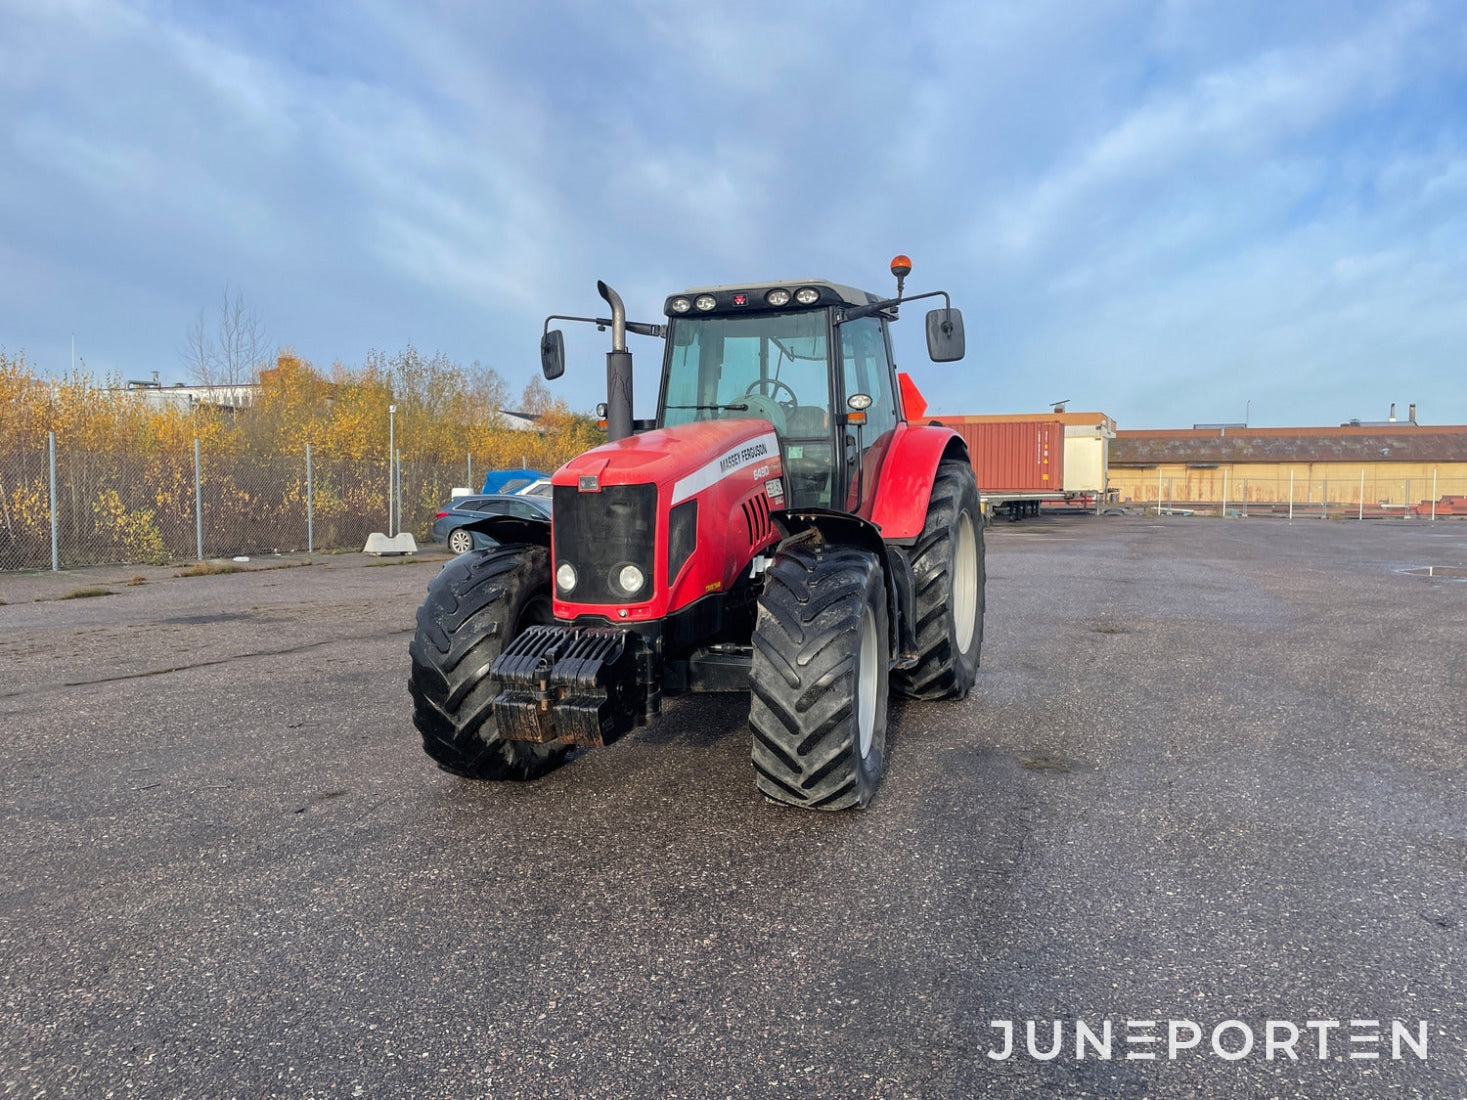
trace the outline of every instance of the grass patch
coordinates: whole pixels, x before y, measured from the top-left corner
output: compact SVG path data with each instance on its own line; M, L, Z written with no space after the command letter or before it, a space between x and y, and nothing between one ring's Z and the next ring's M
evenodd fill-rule
M427 560L414 557L410 555L404 557L387 560L381 560L367 563L366 567L381 567L396 566L420 564Z
M137 575L125 582L126 586L132 587L144 585L148 583L147 579L141 575Z
M114 593L110 588L93 586L75 589L59 598L65 600L110 596Z
M175 577L193 577L231 574L251 571L233 563L198 562L190 568L174 574Z

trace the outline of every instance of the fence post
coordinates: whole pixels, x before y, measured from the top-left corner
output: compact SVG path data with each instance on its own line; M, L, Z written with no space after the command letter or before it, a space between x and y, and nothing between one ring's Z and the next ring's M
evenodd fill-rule
M1223 472L1223 483L1222 502L1220 514L1220 518L1226 518L1227 514L1228 485L1229 475L1229 469L1225 468Z
M1403 510L1403 519L1410 519L1412 512L1412 507L1410 503L1411 497L1411 478L1406 478L1404 485Z
M196 514L196 535L198 560L202 562L204 558L203 551L203 533L201 487L201 461L200 440L196 437L194 441L195 506Z
M56 447L55 431L49 431L48 436L49 470L49 488L50 498L49 502L50 520L52 572L59 571L58 513L57 496Z
M1291 468L1290 475L1289 505L1288 516L1289 520L1292 521L1294 508L1294 472Z
M1437 468L1433 466L1432 483L1432 495L1431 514L1430 518L1433 523L1436 518L1436 512L1438 495L1437 490Z
M308 555L314 552L313 505L313 488L312 449L310 443L306 443L305 447L308 533Z
M394 536L401 533L402 521L401 464L400 450L395 453L395 473L394 488L396 503L396 516Z
M1327 505L1328 497L1328 479L1327 477L1322 480L1321 519L1328 519Z
M472 456L471 452L467 456L467 475L466 486L472 491L474 485L473 472Z
M1362 467L1360 478L1359 503L1359 507L1357 519L1363 521L1363 507L1365 492L1365 471Z

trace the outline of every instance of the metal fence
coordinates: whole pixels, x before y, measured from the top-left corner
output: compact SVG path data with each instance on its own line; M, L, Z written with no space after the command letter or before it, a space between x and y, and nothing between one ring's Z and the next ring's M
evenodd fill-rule
M1119 476L1112 470L1112 492L1117 502L1142 504L1165 513L1186 511L1199 514L1266 515L1344 519L1430 519L1467 514L1467 478L1440 476L1434 471L1419 471L1409 477L1369 470L1326 477L1282 470L1274 476L1231 478L1216 469L1175 474L1163 471L1128 470Z
M311 453L285 456L217 456L195 453L187 456L96 453L54 447L39 451L0 454L0 570L64 568L111 563L153 563L278 552L361 549L371 531L412 533L420 543L428 540L435 512L474 467L472 461L449 464L401 459L395 472L386 460L339 460Z

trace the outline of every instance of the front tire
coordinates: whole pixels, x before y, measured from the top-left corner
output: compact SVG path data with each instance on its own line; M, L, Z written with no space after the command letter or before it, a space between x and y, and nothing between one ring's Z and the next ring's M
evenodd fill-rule
M965 698L974 683L979 665L985 603L985 570L982 514L973 469L966 461L942 461L934 481L924 528L913 550L912 564L916 585L916 631L918 662L913 668L895 673L891 685L902 694L920 700Z
M461 528L452 531L447 538L447 547L450 552L456 555L463 554L473 549L473 538L470 532Z
M412 663L409 686L414 705L414 722L423 738L425 752L447 772L478 780L533 780L561 765L570 748L565 746L504 740L497 732L491 703L500 690L488 669L509 642L529 625L553 622L550 598L550 564L548 550L535 546L508 546L462 555L451 560L429 585L428 595L417 614L417 631L409 647Z
M768 570L753 637L750 724L753 736L752 756L758 789L773 801L806 808L828 810L866 807L875 792L884 771L888 692L889 638L885 586L879 558L857 547L797 543L781 550Z

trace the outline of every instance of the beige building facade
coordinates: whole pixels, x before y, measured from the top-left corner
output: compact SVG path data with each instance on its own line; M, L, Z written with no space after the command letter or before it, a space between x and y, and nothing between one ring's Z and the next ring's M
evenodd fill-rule
M1108 456L1110 497L1117 502L1195 510L1314 509L1323 514L1467 514L1467 504L1449 498L1467 498L1467 426L1425 426L1403 422L1390 424L1298 429L1217 428L1168 431L1119 431Z

